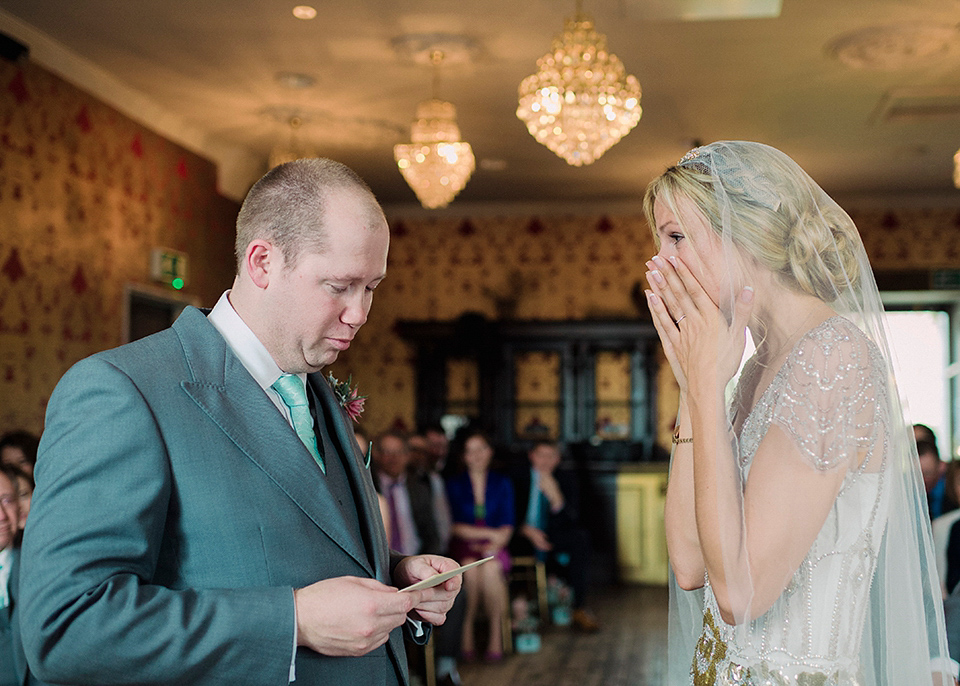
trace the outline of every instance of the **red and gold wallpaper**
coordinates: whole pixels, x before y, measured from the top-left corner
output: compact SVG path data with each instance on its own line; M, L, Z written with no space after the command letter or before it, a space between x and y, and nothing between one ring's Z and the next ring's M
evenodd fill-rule
M121 344L125 285L149 283L150 249L161 246L184 252L191 258L187 292L209 306L232 281L234 220L239 206L217 194L215 165L175 145L31 62L0 61L0 432L21 428L37 432L42 429L45 405L57 380L74 363L89 354Z
M642 215L558 216L443 219L393 219L388 275L377 290L369 321L334 368L336 375L351 375L369 397L363 425L371 433L393 426L414 428L414 351L394 332L397 320L451 320L466 312L480 312L489 318L534 319L635 318L639 313L630 295L632 284L643 279L645 261L654 254L654 244ZM875 270L960 268L960 207L947 209L901 209L852 212ZM663 363L658 379L658 440L668 446L676 411L677 388L668 367Z

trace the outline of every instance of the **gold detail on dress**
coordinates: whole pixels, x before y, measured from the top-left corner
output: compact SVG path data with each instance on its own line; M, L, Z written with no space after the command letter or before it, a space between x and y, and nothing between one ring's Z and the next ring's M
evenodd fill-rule
M703 630L696 646L691 672L694 686L714 686L717 682L718 671L726 660L727 652L727 646L717 626L711 610L705 609Z
M797 674L795 678L788 678L765 662L750 667L728 661L729 647L718 628L711 609L707 608L704 613L703 630L696 646L691 672L693 686L859 686L863 683L861 679L844 671L828 674L820 672L804 672Z

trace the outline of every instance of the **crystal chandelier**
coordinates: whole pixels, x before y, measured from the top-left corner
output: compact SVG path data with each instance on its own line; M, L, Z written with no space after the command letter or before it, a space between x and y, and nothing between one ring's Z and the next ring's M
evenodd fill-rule
M519 104L516 113L537 141L545 145L571 165L578 166L592 163L630 131L639 121L642 111L640 105L641 89L636 77L626 74L623 62L607 51L606 37L596 31L592 20L581 12L579 0L575 16L565 20L564 31L553 40L551 51L538 60L536 73L525 78L519 86Z
M394 156L401 173L416 195L424 208L431 209L446 207L465 186L475 168L475 158L469 143L460 140L460 131L456 121L456 110L453 104L435 97L437 85L439 64L443 54L436 50L431 56L434 67L434 97L419 103L411 130L411 143L397 144L394 148Z

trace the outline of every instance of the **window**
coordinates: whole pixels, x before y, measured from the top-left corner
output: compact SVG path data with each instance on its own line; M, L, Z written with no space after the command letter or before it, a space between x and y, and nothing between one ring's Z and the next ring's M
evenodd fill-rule
M951 452L951 437L952 433L949 368L950 360L950 315L942 310L919 310L915 311L893 311L886 313L898 386L907 419L912 423L922 423L933 429L938 439L938 448L945 459Z

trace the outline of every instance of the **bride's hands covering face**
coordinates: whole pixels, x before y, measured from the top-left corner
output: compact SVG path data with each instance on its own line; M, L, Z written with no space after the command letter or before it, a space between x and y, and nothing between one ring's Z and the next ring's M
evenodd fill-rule
M753 306L753 290L748 287L743 289L734 305L733 314L729 321L695 276L681 259L674 255L665 258L659 255L646 263L649 270L646 276L651 288L647 293L648 303L667 358L676 377L682 393L687 393L690 379L696 389L722 393L726 384L739 367L745 347L746 326Z

